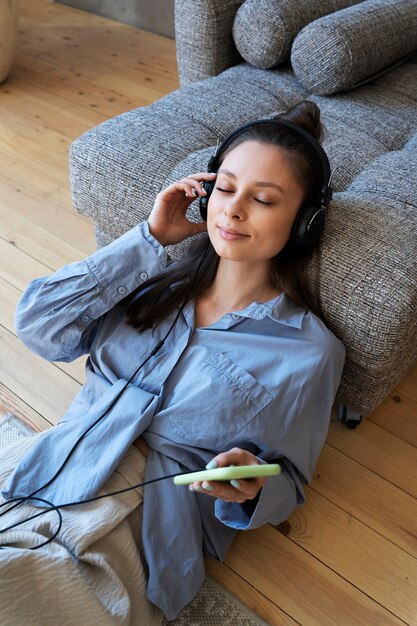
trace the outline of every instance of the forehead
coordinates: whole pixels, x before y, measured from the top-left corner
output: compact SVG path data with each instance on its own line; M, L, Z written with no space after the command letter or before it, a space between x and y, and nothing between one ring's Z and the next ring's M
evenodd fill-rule
M269 180L273 182L287 181L288 184L293 183L298 185L296 174L294 168L291 164L287 151L275 145L267 144L252 140L247 140L232 148L226 154L219 168L219 174L225 170L238 178L242 177L253 180Z

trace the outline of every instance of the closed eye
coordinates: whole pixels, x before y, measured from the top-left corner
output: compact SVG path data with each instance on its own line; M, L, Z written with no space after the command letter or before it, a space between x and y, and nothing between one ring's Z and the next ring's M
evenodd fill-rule
M217 190L224 193L234 193L234 190L221 188L217 186L216 189ZM256 198L254 198L255 201L261 204L265 205L269 205L273 204L272 202L264 201L260 199Z
M234 190L225 189L218 187L216 187L216 190L221 191L219 192L232 193L233 191Z

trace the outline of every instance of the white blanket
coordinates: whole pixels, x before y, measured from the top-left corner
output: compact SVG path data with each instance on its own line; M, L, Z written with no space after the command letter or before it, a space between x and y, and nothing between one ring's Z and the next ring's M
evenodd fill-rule
M35 550L30 550L53 535L59 522L58 515L52 511L0 535L0 625L5 626L57 626L156 626L162 623L163 613L146 599L146 579L141 553L142 488L87 504L62 509L63 525L57 537L50 544ZM143 478L145 458L133 445L100 493L107 493L141 482ZM0 451L0 486L4 483L11 471L41 433L19 441ZM40 508L24 504L0 517L0 530L40 512ZM0 509L0 513L9 508L9 504Z

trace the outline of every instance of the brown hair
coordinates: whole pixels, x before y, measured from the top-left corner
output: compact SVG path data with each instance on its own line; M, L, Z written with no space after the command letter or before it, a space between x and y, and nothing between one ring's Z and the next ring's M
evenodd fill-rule
M128 306L128 322L139 330L151 328L164 319L184 302L188 302L205 292L213 282L218 268L219 258L207 235L196 240L186 256L168 266L164 271L148 280L125 299ZM287 155L294 172L304 191L303 203L318 201L323 183L323 173L321 164L313 147L301 134L285 127L267 123L248 128L238 135L230 144L221 156L220 164L229 152L245 141L254 140L264 144L273 145L283 150ZM318 293L314 299L308 288L305 277L305 268L312 252L303 254L289 243L271 260L271 278L275 288L286 293L289 298L302 307L312 311L321 317L321 310ZM323 130L320 120L320 110L312 101L302 101L277 118L286 120L310 133L314 138L320 141Z

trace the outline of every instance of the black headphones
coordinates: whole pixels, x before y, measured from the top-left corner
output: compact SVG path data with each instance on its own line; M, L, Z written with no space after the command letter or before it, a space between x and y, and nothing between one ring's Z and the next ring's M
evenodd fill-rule
M244 131L249 128L260 125L272 124L292 131L302 136L315 151L321 163L323 175L319 202L313 205L309 204L303 204L298 213L292 228L289 241L291 247L301 252L308 252L318 243L323 232L325 220L325 213L332 196L331 179L331 171L328 157L319 142L307 131L286 120L274 118L276 119L263 119L251 122L241 126L227 136L217 148L215 154L209 159L208 172L217 172L220 165L220 159L222 155L235 138ZM200 196L200 213L203 220L207 222L207 213L208 201L216 183L212 182L204 182L203 186L207 193L207 196Z

